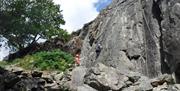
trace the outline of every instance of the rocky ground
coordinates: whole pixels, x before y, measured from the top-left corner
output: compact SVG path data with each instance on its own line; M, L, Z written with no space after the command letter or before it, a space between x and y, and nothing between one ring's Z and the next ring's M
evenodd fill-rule
M128 72L124 70L118 70L114 68L106 66L100 63L99 62L96 66L92 67L89 69L86 68L81 66L76 68L72 71L71 84L70 86L71 90L84 91L180 91L180 84L175 84L172 76L167 74L162 75L156 78L151 79L139 73L135 72Z
M180 91L180 84L175 84L175 82L173 79L172 75L165 74L156 78L150 79L147 77L139 73L122 70L118 70L112 67L105 66L104 64L99 63L96 65L88 69L82 66L77 67L73 69L73 70L66 73L57 72L57 71L50 72L32 71L34 72L24 70L21 68L12 66L8 66L4 69L0 68L0 87L1 91Z
M65 91L65 88L62 88L61 83L60 83L62 78L66 79L63 77L65 73L56 71L33 71L25 70L19 67L16 67L12 65L8 65L10 66L6 66L5 69L1 68L0 69L0 91ZM66 77L67 79L68 82L68 77Z

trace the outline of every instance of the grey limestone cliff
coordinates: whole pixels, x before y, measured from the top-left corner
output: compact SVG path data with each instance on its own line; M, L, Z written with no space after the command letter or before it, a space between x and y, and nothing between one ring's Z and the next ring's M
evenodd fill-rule
M81 61L81 65L73 70L71 79L70 84L70 89L77 91L180 91L180 86L175 83L180 83L180 35L180 0L114 0L106 9L102 10L96 19L84 25L84 27L74 34L79 35L74 38L74 43L72 41L69 43L73 44L72 48L77 49L81 48L81 53L80 57ZM76 42L77 39L82 41L80 43ZM80 44L80 47L76 46L76 44Z
M131 70L140 72L150 77L154 77L159 75L160 73L161 75L161 60L160 62L161 57L159 41L161 35L159 27L158 22L155 17L154 19L153 17L152 10L152 4L150 3L154 3L150 0L148 1L134 0L114 0L111 5L101 12L99 16L88 26L89 28L87 36L85 37L83 45L81 54L82 60L82 65L86 65L84 66L90 67L96 64L96 63L101 62L109 66L111 66L120 70ZM97 58L96 56L96 47L98 44L102 44L102 49L100 54Z
M97 18L91 22L85 25L80 31L79 36L83 41L81 51L81 66L91 67L100 62L108 66L121 70L127 70L139 72L151 78L153 78L165 73L171 73L176 72L174 73L180 74L175 70L179 68L178 67L179 52L180 48L178 44L179 44L180 22L179 24L180 14L180 1L176 0L113 0L112 4L109 5L106 9L102 10ZM101 50L97 54L97 48L98 44L102 46Z

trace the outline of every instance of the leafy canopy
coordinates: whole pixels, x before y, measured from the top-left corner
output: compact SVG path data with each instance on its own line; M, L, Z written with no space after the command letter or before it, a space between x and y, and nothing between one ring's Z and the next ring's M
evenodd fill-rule
M60 25L64 24L65 22L61 13L60 6L61 5L55 5L53 1L51 0L0 0L0 36L2 36L8 40L9 45L18 49L21 49L37 41L41 38L46 39L48 39L54 37L61 37L63 38L68 36L68 33L64 30L60 28Z

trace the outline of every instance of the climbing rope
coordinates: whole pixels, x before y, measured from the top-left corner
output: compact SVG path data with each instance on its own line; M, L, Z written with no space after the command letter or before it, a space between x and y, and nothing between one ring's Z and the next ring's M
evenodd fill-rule
M147 30L149 33L151 37L153 40L156 40L155 37L158 38L157 35L153 32L153 30L151 30L149 25L145 14L145 10L143 9L142 4L140 4L143 10L142 10L142 13L145 23L147 27ZM146 32L144 33L144 38L145 38L145 52L146 52L146 60L148 60L148 53L147 53L148 51L147 51L148 50L147 43L148 43L148 40L146 38L148 38L146 37ZM148 76L150 74L148 73L148 69L146 68L146 71ZM148 67L148 63L147 62L145 63L146 67ZM140 0L139 1L141 3ZM156 36L154 37L154 36ZM153 34L154 34L154 35Z
M149 32L152 38L155 40L153 33L153 31L151 31L150 26L149 27L147 19L145 15L145 11L143 10L142 9L143 18L144 16L145 23L147 26ZM156 36L155 34L156 38L158 38L157 35Z
M150 28L147 21L145 14L145 12L142 5L141 0L138 0L140 5L141 5L142 13L144 20L148 28L148 31L150 31ZM146 32L144 30L144 38L145 42L144 40L145 44L145 51L146 61L148 58L148 53L147 55L148 50L147 52L148 48L147 45ZM143 62L145 63L145 71L146 69L145 73L148 75L149 75L148 70L148 63L147 62ZM152 34L151 36L153 37Z
M146 54L145 52L146 60L148 59L148 56L147 51L148 53L147 49L148 51L147 45L146 32L144 30L144 34L145 46L145 50ZM146 69L146 73L148 76L148 66L147 62L143 62L145 63L145 68L146 66L145 71ZM144 12L142 12L144 19L147 25L147 19L145 18L145 14L143 9L142 11ZM141 4L141 3L140 2L140 4ZM149 29L150 29L150 28L149 27Z

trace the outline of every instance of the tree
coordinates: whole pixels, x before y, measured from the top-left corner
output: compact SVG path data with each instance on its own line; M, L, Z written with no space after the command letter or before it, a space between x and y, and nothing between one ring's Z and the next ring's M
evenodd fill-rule
M60 9L60 5L55 5L53 1L51 0L0 0L0 35L7 39L8 41L9 46L15 47L15 48L19 49L19 50L24 48L33 43L37 42L40 38L47 39L54 37L62 37L67 36L67 32L59 27L61 26L59 25L65 24L65 22L61 13L62 12Z

